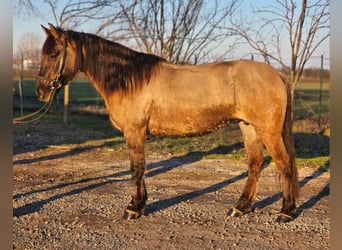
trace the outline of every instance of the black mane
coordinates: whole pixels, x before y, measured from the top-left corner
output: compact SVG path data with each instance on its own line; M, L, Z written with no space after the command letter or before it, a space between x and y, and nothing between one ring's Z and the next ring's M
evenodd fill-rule
M106 92L106 93L119 90L124 93L132 93L141 88L148 83L155 67L160 61L166 61L162 58L155 55L138 52L128 48L118 43L107 40L95 35L91 34L72 31L67 31L68 40L73 40L76 42L76 46L82 46L86 53L82 55L82 61L83 69L87 68L92 76L101 86L97 86Z

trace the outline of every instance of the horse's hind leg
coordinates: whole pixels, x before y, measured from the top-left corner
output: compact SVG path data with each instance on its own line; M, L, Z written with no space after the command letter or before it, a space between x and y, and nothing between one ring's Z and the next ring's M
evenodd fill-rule
M263 136L263 140L268 151L272 157L275 162L281 177L282 188L283 194L283 202L281 211L277 221L282 222L286 222L290 221L294 218L294 214L296 210L296 206L295 202L298 195L298 180L297 171L294 160L290 156L288 152L284 143L282 135L267 134L266 136Z
M261 138L257 134L253 126L241 121L239 125L242 132L245 149L247 153L248 161L248 176L246 184L243 192L236 205L228 211L228 216L239 216L249 212L252 210L252 201L255 195L257 187L258 180L262 169L263 161L263 146Z
M132 171L132 176L134 183L134 189L132 195L132 199L124 212L123 219L134 219L138 218L144 214L145 207L147 198L147 193L145 184L144 179L145 163L144 148L144 142L145 136L144 131L147 131L142 129L141 133L137 133L138 129L133 132L128 131L125 135L129 152L130 162L130 167Z

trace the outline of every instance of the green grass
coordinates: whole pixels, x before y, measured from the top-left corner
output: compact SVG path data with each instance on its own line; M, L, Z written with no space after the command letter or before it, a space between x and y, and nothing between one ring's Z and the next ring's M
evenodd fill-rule
M296 87L295 91L294 102L294 109L293 107L294 115L294 119L317 118L319 117L319 111L321 111L321 117L325 117L325 118L329 117L330 105L330 83L324 83L322 87L322 101L320 107L320 86L319 82L315 82L303 83L299 82Z
M69 94L70 102L80 102L85 104L98 105L103 105L104 102L102 98L95 89L88 81L80 80L75 80L70 85L70 89ZM23 81L22 91L23 89L23 96L28 97L36 97L35 88L35 79L27 79ZM64 88L58 92L56 99L56 103L63 104L64 92ZM18 81L13 81L13 95L19 95L19 90Z

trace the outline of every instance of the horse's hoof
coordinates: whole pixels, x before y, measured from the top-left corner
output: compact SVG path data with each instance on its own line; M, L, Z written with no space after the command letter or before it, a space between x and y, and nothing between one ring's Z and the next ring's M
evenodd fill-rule
M229 209L227 213L228 216L233 217L239 217L243 215L244 213L238 209L234 207L233 207Z
M277 219L276 218L276 222L283 223L287 223L293 220L294 218L293 216L285 213L280 213Z
M142 216L142 213L139 212L126 209L124 212L123 219L128 220L137 219Z

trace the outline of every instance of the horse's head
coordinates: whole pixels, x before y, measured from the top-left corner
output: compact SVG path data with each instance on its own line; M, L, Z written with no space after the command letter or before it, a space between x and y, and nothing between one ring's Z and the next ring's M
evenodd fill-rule
M49 24L50 29L43 26L42 27L47 36L42 49L42 54L41 59L40 70L36 82L36 93L40 101L48 101L52 90L59 90L69 82L74 76L78 71L75 66L76 64L75 46L74 42L70 42L68 39L68 34L67 32L55 27L51 24Z

